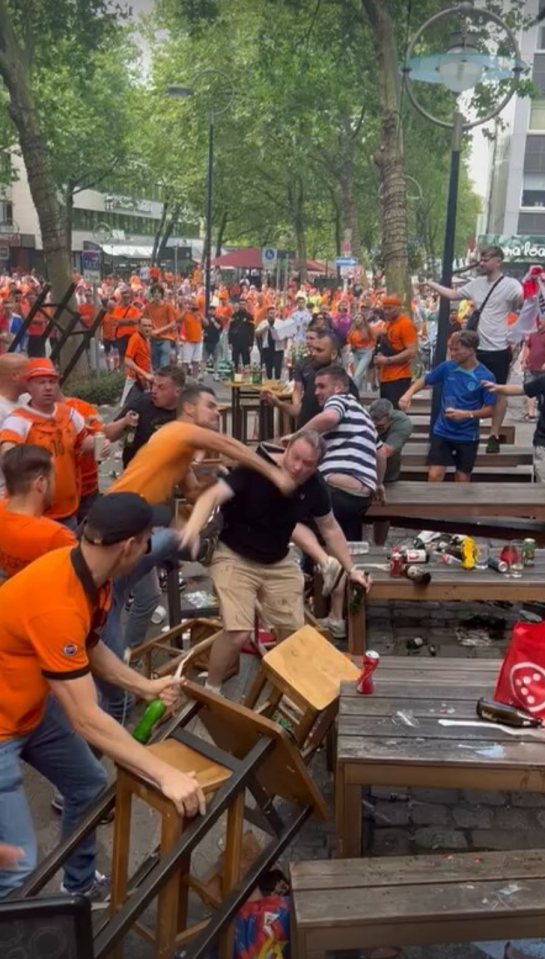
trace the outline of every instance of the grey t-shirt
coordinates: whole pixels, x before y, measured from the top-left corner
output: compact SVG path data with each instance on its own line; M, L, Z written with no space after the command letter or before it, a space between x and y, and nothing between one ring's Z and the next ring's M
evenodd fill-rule
M501 351L507 349L508 317L510 313L518 311L522 304L522 286L518 280L504 275L501 281L490 295L480 319L477 331L479 336L479 349L486 351ZM476 308L480 308L489 292L492 285L485 276L480 276L456 290L456 298L460 300L467 299L471 300Z
M380 437L384 445L394 449L395 452L388 458L384 483L390 483L398 480L401 468L401 457L402 449L412 433L412 422L410 417L402 411L395 411L392 415L392 420L387 432Z

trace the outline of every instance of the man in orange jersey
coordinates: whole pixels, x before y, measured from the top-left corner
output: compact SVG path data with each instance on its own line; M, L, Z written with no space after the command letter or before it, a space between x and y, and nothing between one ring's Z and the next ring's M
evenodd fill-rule
M34 316L27 330L28 338L27 344L28 356L32 358L40 358L46 356L46 344L43 335L50 321L50 317L44 308L40 308ZM26 296L27 308L23 315L23 319L27 316L37 300L37 293L31 289Z
M381 398L389 399L397 410L399 400L410 387L412 379L412 362L417 352L417 333L415 325L409 317L402 313L402 302L398 296L384 296L382 304L386 328L379 340L374 363L379 372Z
M0 432L0 451L1 455L16 445L25 444L42 446L49 451L53 459L55 475L55 496L46 514L72 529L76 528L80 495L78 458L81 453L92 451L94 447L94 438L88 434L83 417L64 403L57 403L59 375L51 361L45 358L29 360L25 379L31 399L28 407L17 408L6 419Z
M126 380L120 404L124 404L129 394L134 388L137 393L145 392L153 381L152 366L152 355L150 343L153 332L152 320L143 315L140 320L137 331L130 337L124 360L126 375Z
M180 413L177 420L158 429L131 461L124 473L110 488L109 493L130 491L139 493L152 505L168 503L172 498L176 487L181 486L186 493L193 493L198 485L190 465L200 450L215 452L254 470L269 479L283 493L289 495L293 488L291 481L283 472L271 465L231 437L218 433L220 418L218 404L214 391L207 387L197 385L185 389L180 398Z
M183 312L181 329L182 343L182 363L186 375L192 375L195 379L199 378L203 356L203 321L196 298L192 297L188 308Z
M116 341L120 359L124 359L125 354L129 340L132 335L136 330L141 314L141 310L136 307L132 302L132 295L130 289L124 289L121 293L121 302L113 311L111 315L116 324Z
M106 773L88 745L152 782L184 817L205 811L205 799L194 776L181 773L154 756L99 707L93 676L101 677L149 701L159 697L168 705L176 705L180 683L172 678L150 680L124 665L103 643L98 634L110 607L112 575L129 576L148 549L154 518L153 511L141 497L128 494L101 498L90 511L79 546L57 549L41 557L0 587L0 669L3 679L0 701L0 842L8 841L23 850L24 855L10 871L0 870L0 898L9 895L25 881L36 866L36 842L21 770L22 758L46 776L64 797L62 838L70 834L108 783ZM105 877L96 873L94 835L82 841L66 862L62 893L94 899L105 889Z
M153 329L151 345L153 368L161 368L169 365L171 358L171 352L174 348L176 343L177 319L173 305L164 299L164 290L162 286L157 285L152 288L152 300L146 305L143 315L151 320Z
M84 292L84 296L83 301L78 305L78 310L83 326L87 329L92 326L96 316L96 306L94 300L94 295L92 289L86 289Z
M107 369L111 371L119 368L119 355L116 337L117 321L114 316L114 312L116 308L116 301L113 299L108 299L107 304L107 311L102 321L101 328L101 333Z
M45 553L64 546L75 546L77 541L73 533L57 522L43 515L54 498L54 474L51 456L43 447L22 445L9 450L2 459L8 499L0 501L0 581L10 578Z

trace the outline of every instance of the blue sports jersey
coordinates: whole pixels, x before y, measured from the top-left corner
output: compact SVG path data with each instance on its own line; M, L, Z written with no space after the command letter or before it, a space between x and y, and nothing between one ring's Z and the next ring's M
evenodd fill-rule
M485 406L495 406L496 396L481 386L482 381L495 382L495 376L483 365L479 363L473 371L464 369L452 361L446 361L425 375L426 385L442 384L441 410L433 429L434 434L451 440L471 442L479 439L479 419L470 419L457 421L448 419L445 415L445 410L450 407L458 410L475 411Z

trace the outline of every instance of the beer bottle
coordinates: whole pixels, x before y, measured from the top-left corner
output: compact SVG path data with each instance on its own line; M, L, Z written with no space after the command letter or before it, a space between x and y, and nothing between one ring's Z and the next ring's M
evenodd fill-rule
M425 585L429 584L432 578L431 573L419 566L411 565L404 567L404 574L416 583L420 585Z
M161 699L155 699L149 703L142 717L133 732L133 738L144 745L148 742L152 735L153 729L165 713L166 707Z
M534 717L515 707L484 698L480 698L477 703L477 715L482 719L492 722L520 728L529 727L539 727L543 724L541 719Z

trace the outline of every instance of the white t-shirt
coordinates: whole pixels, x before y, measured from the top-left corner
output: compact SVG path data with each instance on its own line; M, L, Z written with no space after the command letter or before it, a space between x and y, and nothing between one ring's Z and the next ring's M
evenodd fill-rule
M28 394L26 394L16 401L11 401L0 395L0 430L1 430L7 417L16 409L26 405L25 398L28 398ZM5 487L4 476L2 471L0 468L0 497L4 497Z
M477 330L479 337L479 349L486 351L502 351L507 349L508 345L507 335L509 314L520 309L522 302L522 287L519 281L511 277L504 276L491 294L482 313ZM468 299L472 301L476 308L480 308L493 284L484 276L480 276L456 290L456 299L461 300Z

